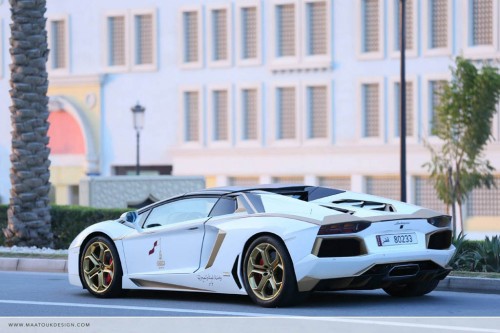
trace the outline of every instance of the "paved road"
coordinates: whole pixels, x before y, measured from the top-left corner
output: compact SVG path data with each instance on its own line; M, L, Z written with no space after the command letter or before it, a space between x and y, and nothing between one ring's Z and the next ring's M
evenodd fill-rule
M500 316L500 295L493 295L436 291L424 297L413 299L403 299L393 298L380 291L321 292L313 294L309 300L301 305L293 308L265 309L256 306L245 296L171 292L143 292L131 291L125 297L117 299L97 299L84 290L70 285L65 274L53 273L0 272L0 285L2 289L0 296L0 316L167 316L300 316L335 316L364 317L449 316L496 317Z

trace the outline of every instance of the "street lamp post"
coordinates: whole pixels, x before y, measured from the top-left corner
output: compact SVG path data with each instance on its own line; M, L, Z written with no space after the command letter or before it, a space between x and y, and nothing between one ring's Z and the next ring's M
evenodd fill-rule
M139 150L140 144L140 132L142 129L144 125L144 118L145 108L141 106L138 102L135 106L131 108L131 110L133 114L133 122L134 128L136 131L136 175L140 175L140 148Z
M400 26L401 31L400 40L400 53L401 51L400 60L400 185L401 192L400 195L401 201L406 202L406 131L406 93L405 70L405 4L406 0L400 0L401 8Z

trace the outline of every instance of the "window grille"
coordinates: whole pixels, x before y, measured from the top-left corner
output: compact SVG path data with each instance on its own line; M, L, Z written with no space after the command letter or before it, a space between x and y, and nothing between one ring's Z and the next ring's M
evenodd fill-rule
M479 188L475 189L471 192L467 201L467 216L500 216L500 176L496 176L495 180L497 187L495 188L493 187L489 189L485 188Z
M351 181L350 177L349 177L324 176L326 177L319 177L318 182L319 186L323 186L333 188L339 189L350 190L351 188Z
M366 177L366 192L369 194L380 196L396 200L400 200L400 179L397 177Z
M493 45L493 0L472 0L472 43L474 46L479 45Z
M313 87L307 87L307 96L309 123L309 138L327 138L328 135L327 130L328 126L327 111L327 86L315 86Z
M441 102L441 95L443 92L444 87L447 83L447 81L443 80L438 80L434 81L430 81L431 104L430 117L431 121L430 125L431 133L437 121L436 114L436 108L438 107Z
M434 188L432 183L429 178L425 177L415 177L415 204L426 208L434 210L439 212L446 213L446 205L439 199L436 191Z
M252 59L257 57L258 38L257 29L257 7L247 7L242 9L242 47L242 59Z
M199 60L198 47L199 40L198 39L198 12L195 11L183 12L184 36L184 62L188 63L192 62L196 62Z
M232 186L249 186L259 184L259 178L257 177L249 177L251 176L246 177L240 176L242 177L229 177L229 185Z
M414 47L414 38L413 23L414 19L413 6L413 0L405 0L405 42L407 50L412 50ZM396 17L397 24L396 26L398 30L396 36L397 36L396 45L396 51L401 49L400 45L401 39L401 20L400 22L401 14L401 0L392 0L397 3L398 13Z
M108 37L109 41L108 64L110 66L125 66L125 17L121 16L116 16L114 17L108 17Z
M431 22L431 31L430 38L431 36L430 47L433 48L444 48L448 46L448 0L431 0L431 16L430 14Z
M362 0L362 11L363 24L362 28L363 34L362 39L363 43L362 52L379 52L379 20L382 18L379 18L379 7L380 5L379 0Z
M414 97L413 82L406 82L406 136L414 136ZM396 122L395 124L396 132L395 134L398 138L400 135L400 115L401 113L400 84L398 81L395 85L395 100L396 104L394 109L396 110L395 118Z
M66 50L66 22L63 20L55 20L51 22L51 42L50 49L51 47L50 53L52 57L52 61L51 61L53 69L67 68Z
M184 92L185 106L185 113L186 125L185 129L186 133L185 138L186 141L198 141L199 139L199 92Z
M213 92L213 99L214 121L214 140L218 141L221 140L228 140L228 95L227 91L223 90L218 90Z
M242 140L256 140L258 131L258 122L257 89L242 89L242 113L243 127Z
M295 34L296 29L295 14L295 4L285 4L283 5L279 5L276 7L277 15L277 33L278 41L277 56L281 57L294 56L296 55Z
M273 177L272 180L273 183L284 184L303 184L304 182L304 178L300 176L281 176L279 177Z
M150 14L143 15L135 15L136 25L136 37L135 35L136 43L136 53L135 64L139 65L144 64L153 64L153 16Z
M227 9L218 9L212 11L213 27L213 60L226 60L228 56L227 33Z
M363 84L363 90L362 88L363 98L363 113L364 117L363 122L363 137L377 137L380 135L379 130L379 124L380 118L379 111L379 85L375 83L376 84Z
M327 7L326 2L314 2L310 3L307 3L306 7L307 19L307 43L308 47L307 51L309 55L322 55L327 54Z
M277 139L294 139L296 136L296 89L293 87L287 87L283 88L277 88L277 104L278 134Z

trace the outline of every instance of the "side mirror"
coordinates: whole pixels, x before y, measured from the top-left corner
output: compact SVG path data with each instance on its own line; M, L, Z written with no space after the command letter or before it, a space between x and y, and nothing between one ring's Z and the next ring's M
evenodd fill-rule
M124 212L120 217L120 219L126 222L134 224L137 219L138 216L136 212L134 211Z

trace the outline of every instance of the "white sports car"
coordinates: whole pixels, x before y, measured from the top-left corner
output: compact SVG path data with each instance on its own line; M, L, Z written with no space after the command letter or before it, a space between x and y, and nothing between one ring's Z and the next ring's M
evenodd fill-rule
M76 237L69 247L69 279L72 285L82 286L97 297L116 297L125 289L151 289L238 294L247 294L256 303L265 307L287 306L295 303L311 292L317 290L365 290L382 288L391 296L421 296L431 292L450 271L447 265L455 250L451 242L450 217L434 211L408 204L375 196L315 186L297 186L262 185L255 187L231 187L208 189L177 196L122 215L121 219L97 223L87 228Z

